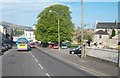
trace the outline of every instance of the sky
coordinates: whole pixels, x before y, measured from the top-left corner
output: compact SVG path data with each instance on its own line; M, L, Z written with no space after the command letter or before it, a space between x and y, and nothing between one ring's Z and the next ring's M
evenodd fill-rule
M32 27L37 21L37 17L39 13L43 11L46 7L56 4L60 4L69 6L71 12L72 20L73 24L74 22L75 27L81 26L81 0L65 0L61 2L61 0L0 0L0 21L5 21L16 24L25 26L29 26ZM113 21L118 20L118 1L120 0L84 0L84 24L86 24L86 27L84 28L93 28L96 23L96 21L107 22L115 22Z

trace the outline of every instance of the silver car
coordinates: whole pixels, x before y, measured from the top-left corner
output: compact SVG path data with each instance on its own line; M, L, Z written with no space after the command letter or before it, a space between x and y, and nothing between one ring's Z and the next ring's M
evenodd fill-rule
M61 46L62 49L67 49L68 48L67 45L63 44Z

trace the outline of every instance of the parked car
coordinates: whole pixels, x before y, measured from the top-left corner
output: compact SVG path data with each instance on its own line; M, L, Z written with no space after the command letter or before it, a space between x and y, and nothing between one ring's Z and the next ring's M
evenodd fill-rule
M72 54L72 53L75 54L81 54L81 52L82 46L78 46L77 48L71 49L70 49L69 53Z
M49 45L49 48L52 48L53 46L51 42Z
M9 49L7 44L3 44L3 48L4 46L6 51Z
M33 42L38 46L40 46L40 42Z
M12 47L12 45L8 43L3 44L8 46L8 49L11 49Z
M63 49L67 49L68 48L66 44L62 44L61 47Z
M41 44L41 47L48 47L49 45L49 44L45 42L41 42L40 46Z
M3 55L6 50L5 47L3 47L2 45L0 54Z
M60 48L59 47L58 44L54 44L53 48L56 49Z
M34 43L29 43L30 48L35 48L36 46L36 44Z

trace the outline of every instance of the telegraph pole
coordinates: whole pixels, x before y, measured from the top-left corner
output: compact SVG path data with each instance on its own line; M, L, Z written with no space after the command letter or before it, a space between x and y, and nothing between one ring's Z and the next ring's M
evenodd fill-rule
M84 32L83 34L84 28L84 0L81 0L81 39L82 47L81 54L81 58L86 58L86 54L85 47L83 43L84 43L83 36Z

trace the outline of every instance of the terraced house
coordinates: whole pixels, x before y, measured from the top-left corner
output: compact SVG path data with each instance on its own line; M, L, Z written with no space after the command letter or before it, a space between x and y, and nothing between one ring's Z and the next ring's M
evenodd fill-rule
M1 38L3 39L1 39L3 43L5 42L13 39L13 32L11 27L9 26L4 25L0 25Z
M94 37L94 42L97 42L98 46L98 47L103 48L107 47L116 48L118 47L118 35L120 34L119 29L120 31L119 27L120 28L117 22L116 21L114 22L97 22L96 25L96 29Z

